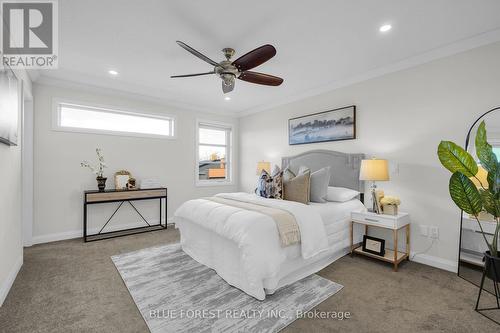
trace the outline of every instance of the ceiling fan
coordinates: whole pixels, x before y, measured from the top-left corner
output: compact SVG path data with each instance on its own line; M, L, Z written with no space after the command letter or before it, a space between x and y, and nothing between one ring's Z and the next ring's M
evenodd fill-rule
M230 60L235 53L235 50L231 48L224 48L222 51L227 59L217 63L209 58L181 41L177 41L177 44L197 57L214 66L213 70L209 72L193 74L171 76L171 78L179 78L215 74L219 76L222 80L222 89L225 94L231 92L234 88L236 78L245 81L257 84L273 86L278 86L282 84L283 79L272 75L250 71L249 70L258 66L275 56L277 50L271 45L267 44L253 50L240 57L234 61Z

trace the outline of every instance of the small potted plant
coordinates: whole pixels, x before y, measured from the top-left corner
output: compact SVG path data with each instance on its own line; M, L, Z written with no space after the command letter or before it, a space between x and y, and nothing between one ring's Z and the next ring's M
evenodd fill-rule
M97 177L96 178L98 185L99 192L100 191L104 191L105 189L107 177L104 177L103 173L105 168L107 167L102 154L102 150L100 148L96 148L96 152L98 159L98 164L95 166L90 165L90 163L86 161L82 161L81 163L81 167L89 168Z
M487 141L487 135L484 120L478 128L475 141L476 154L480 164L487 173L487 184L481 182L478 176L480 169L475 159L461 147L450 141L441 141L438 148L438 153L439 159L443 166L452 173L449 183L449 191L452 199L458 207L475 218L481 231L481 233L489 250L484 253L485 269L486 276L496 282L500 282L500 260L498 246L498 241L500 233L500 166L497 157L493 151L492 147ZM496 224L495 230L489 241L481 226L479 216L484 210L493 216L493 220ZM479 185L477 187L474 182Z
M392 196L385 196L381 198L380 202L382 206L382 210L384 214L391 215L397 215L398 213L398 207L401 203L400 199L398 197Z

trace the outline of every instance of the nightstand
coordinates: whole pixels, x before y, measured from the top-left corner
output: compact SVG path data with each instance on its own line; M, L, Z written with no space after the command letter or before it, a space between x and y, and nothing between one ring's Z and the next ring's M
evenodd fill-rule
M393 264L394 271L397 271L399 262L409 258L410 250L410 218L408 213L400 213L394 216L390 215L377 214L369 212L360 213L358 212L351 212L351 219L350 240L351 248L351 255L355 253L388 262ZM365 225L365 234L367 234L369 227L388 229L393 231L394 246L394 250L386 249L384 254L386 255L382 256L363 251L361 244L353 244L353 231L355 223ZM406 243L405 252L401 252L397 251L398 247L398 233L402 228L406 228Z

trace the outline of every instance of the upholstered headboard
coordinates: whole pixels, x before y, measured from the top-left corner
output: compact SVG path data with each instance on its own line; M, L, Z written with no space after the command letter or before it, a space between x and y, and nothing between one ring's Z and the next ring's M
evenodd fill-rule
M364 181L359 181L359 174L361 162L365 155L363 154L351 154L327 150L314 150L292 156L282 158L282 169L289 167L295 174L301 166L306 166L313 172L325 167L330 166L331 173L330 186L344 187L356 190L364 194L365 188Z

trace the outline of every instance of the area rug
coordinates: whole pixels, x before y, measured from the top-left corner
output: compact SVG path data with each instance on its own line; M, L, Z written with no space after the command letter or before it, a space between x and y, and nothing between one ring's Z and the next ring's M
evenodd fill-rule
M343 288L341 285L316 275L312 275L293 284L278 290L274 295L268 295L264 301L260 301L229 285L211 269L197 262L183 252L179 243L145 249L111 257L147 325L152 333L175 332L277 332L296 320L298 314L308 311Z

